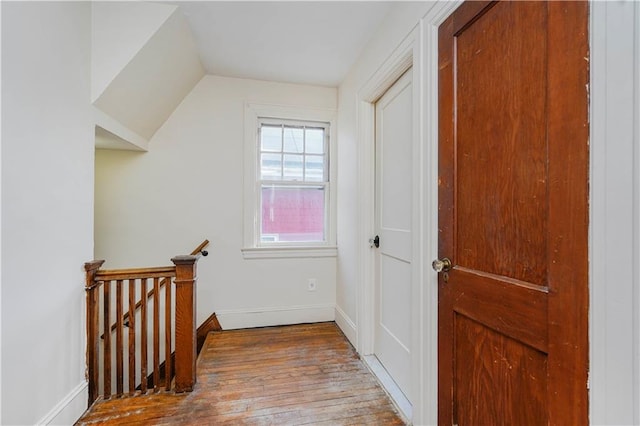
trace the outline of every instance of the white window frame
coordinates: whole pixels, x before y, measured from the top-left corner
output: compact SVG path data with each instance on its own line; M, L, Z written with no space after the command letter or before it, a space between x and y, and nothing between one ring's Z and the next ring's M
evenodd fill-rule
M241 251L245 259L331 257L337 256L336 239L336 163L335 159L336 121L336 109L331 109L251 103L247 102L245 108L244 163L244 246ZM263 242L259 240L260 232L261 206L259 170L259 160L258 137L261 120L268 121L270 119L285 122L289 120L303 122L328 123L328 154L326 158L328 162L328 182L325 187L326 212L325 225L325 242Z

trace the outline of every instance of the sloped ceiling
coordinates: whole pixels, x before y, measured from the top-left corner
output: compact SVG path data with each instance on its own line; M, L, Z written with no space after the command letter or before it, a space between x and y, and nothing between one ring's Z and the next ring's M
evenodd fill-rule
M112 148L122 147L122 140L134 145L133 149L147 149L148 141L205 73L189 27L183 15L176 6L141 2L101 2L93 8L94 35L93 44L94 53L92 83L97 120L96 125L106 131L100 133L101 146L109 147L104 135L113 134L121 138Z
M187 1L175 3L185 15L194 35L203 65L209 74L253 79L334 87L339 85L395 2L383 1Z
M147 3L149 2L92 2L93 18L92 98L96 111L96 126L100 147L121 149L130 143L129 149L146 150L150 139L205 73L231 77L335 87L339 85L394 3L386 1L209 1ZM115 135L114 144L109 144L109 135Z

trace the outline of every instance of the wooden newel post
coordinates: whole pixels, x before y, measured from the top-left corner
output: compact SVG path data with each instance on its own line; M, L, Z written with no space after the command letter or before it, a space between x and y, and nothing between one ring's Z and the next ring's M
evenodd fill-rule
M176 273L175 284L176 288L175 329L175 392L191 392L196 382L196 359L197 355L196 346L196 267L197 257L190 255L178 256L171 259L176 267Z
M98 284L95 280L96 273L100 268L105 260L93 260L95 261L85 263L86 279L85 283L86 297L86 308L87 348L86 355L87 359L88 401L89 406L98 398L99 388L99 320L98 293Z

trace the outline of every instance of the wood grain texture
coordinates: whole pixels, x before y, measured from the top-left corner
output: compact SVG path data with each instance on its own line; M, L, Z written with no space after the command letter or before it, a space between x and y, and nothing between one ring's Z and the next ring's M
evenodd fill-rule
M153 297L153 371L153 380L152 384L154 391L159 391L160 375L160 308L159 310L160 302L160 291L159 282L160 278L155 277L153 287L154 292Z
M197 329L197 352L200 353L204 345L206 339L209 333L215 331L222 331L222 328L218 320L215 311L206 319L203 322Z
M451 258L453 270L439 277L439 389L439 424L588 424L588 169L589 165L588 100L589 67L587 2L468 2L463 4L439 27L439 257ZM495 371L488 367L506 362L513 370Z
M509 2L498 2L456 36L456 183L456 265L546 286L547 282L547 207L548 189L547 152L547 80L546 67L547 45L546 4L542 2L522 2L516 6Z
M547 358L545 354L511 339L461 315L456 315L455 322L456 347L455 352L456 377L458 381L455 391L457 401L455 417L459 425L547 425L547 391ZM495 392L496 387L502 391Z
M197 256L190 255L174 257L172 260L176 266L175 291L176 296L175 321L175 392L190 392L196 382L196 360L197 356L196 319L196 302L197 264Z
M128 286L129 293L128 297L129 309L128 332L128 381L129 393L131 394L135 393L136 383L135 376L136 378L136 318L135 314L136 294L136 280L128 279Z
M456 265L454 240L455 230L454 209L455 205L454 188L454 160L455 156L454 137L454 87L453 80L454 54L451 44L454 32L454 19L450 18L441 24L438 37L439 85L438 93L439 99L438 138L438 255L440 259L449 258ZM453 300L450 286L445 283L441 274L439 274L438 283L438 420L441 425L450 424L453 417L453 388L450 384L452 380L453 368L453 346L450 341L453 331Z
M172 306L172 286L168 284L165 288L165 333L164 331L165 339L165 364L164 387L166 391L171 391L171 386L172 358L171 359L172 351L172 320L171 309L166 308Z
M124 348L123 338L124 332L123 309L123 280L116 280L116 318L117 322L116 333L116 395L120 396L123 394L124 372L124 360L123 356Z
M140 301L140 316L141 324L140 328L141 338L140 342L141 354L141 358L140 362L141 366L140 370L141 384L141 388L142 392L146 392L147 390L148 364L148 348L147 344L148 338L148 322L147 301L148 297L144 296L147 294L147 279L141 279L141 293L142 297Z
M85 263L86 279L85 287L87 298L87 377L89 381L89 405L97 399L102 389L102 398L112 397L112 355L111 332L115 329L116 385L115 396L122 396L126 385L129 396L147 391L150 385L158 392L160 372L160 290L165 282L164 308L164 390L171 391L173 378L176 374L174 392L188 392L192 390L196 377L195 370L197 354L196 349L196 265L199 255L173 257L174 267L143 268L116 270L100 270L104 260ZM114 327L110 327L112 293L111 288L115 281L115 307L116 321ZM148 372L148 341L150 331L153 335L151 356L154 370L150 376ZM153 330L148 330L148 303L153 296ZM147 288L149 279L153 279L153 287L149 293ZM195 249L199 251L208 244L206 240ZM103 342L102 349L98 337L101 328ZM127 329L126 350L124 332L125 325ZM170 284L175 276L175 289ZM100 303L100 287L102 287L102 303ZM125 279L127 298L125 302ZM103 364L100 372L100 360Z
M131 269L105 270L101 270L97 271L95 279L99 281L102 280L132 280L144 278L165 277L175 277L175 266L165 266L163 267L137 268Z
M197 329L196 333L197 337L197 354L200 353L204 345L206 338L210 332L217 331L222 331L222 328L217 319L216 313L212 313ZM157 388L154 384L158 383L159 377L164 376L166 367L166 362L161 362L158 367L154 367L153 373L148 376L147 383L147 387L157 389ZM171 357L171 364L175 366L175 350ZM175 367L170 374L173 378L175 374ZM142 390L141 385L138 390Z
M88 394L88 403L90 404L95 401L99 394L99 341L98 337L99 331L99 309L98 305L99 295L99 287L95 277L105 260L95 260L84 264L86 274L85 279L86 302L87 316L86 314L87 347L86 351L87 359L87 377L89 381Z
M549 36L556 48L549 51L549 115L557 118L549 125L549 155L550 194L549 199L549 292L549 386L555 394L549 400L550 411L559 414L552 420L556 424L588 424L588 392L587 385L589 365L588 309L589 305L588 240L589 216L589 51L589 4L585 1L572 2L550 2Z
M319 323L302 325L216 332L208 336L198 361L198 379L193 392L186 394L157 393L130 398L98 402L78 421L77 425L110 424L198 425L203 424L230 425L244 424L311 425L398 425L404 424L383 390L334 323Z
M103 313L104 317L103 322L104 349L103 353L104 359L103 364L103 379L104 383L103 390L103 395L111 395L112 391L111 386L111 375L112 371L111 362L111 334L109 326L110 322L110 316L111 310L110 306L111 298L111 281L103 282Z
M477 321L494 330L505 334L525 344L544 352L548 351L547 328L548 308L547 291L543 289L531 288L508 281L499 277L492 277L488 280L484 274L456 269L450 272L450 283L455 296L453 302L453 311L464 315Z

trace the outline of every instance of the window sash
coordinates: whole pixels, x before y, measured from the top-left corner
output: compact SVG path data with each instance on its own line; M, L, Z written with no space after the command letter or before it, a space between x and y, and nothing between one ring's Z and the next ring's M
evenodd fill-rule
M329 243L330 199L330 186L329 182L304 182L274 181L259 181L255 190L258 195L257 226L256 247L275 246L323 246ZM322 239L318 240L294 240L290 241L286 240L274 240L270 241L262 239L266 236L272 235L274 233L264 232L263 225L263 208L264 210L263 189L270 187L277 188L289 188L293 189L298 188L305 189L322 190L323 194L323 209L322 232Z
M257 180L262 181L276 180L282 182L329 182L330 178L329 149L329 123L287 120L265 119L258 119ZM287 128L303 130L303 145L302 150L291 150L285 148L285 132ZM263 129L265 128L281 128L280 136L279 149L263 149ZM313 130L318 128L323 130L322 152L307 150L307 130ZM286 165L287 159L291 160L294 155L301 158L301 176L286 175ZM314 160L321 159L322 167L322 178L314 180L312 174L306 170ZM271 173L263 173L270 170L264 166L263 161L276 162L275 167L271 167ZM277 179L273 178L279 175Z

